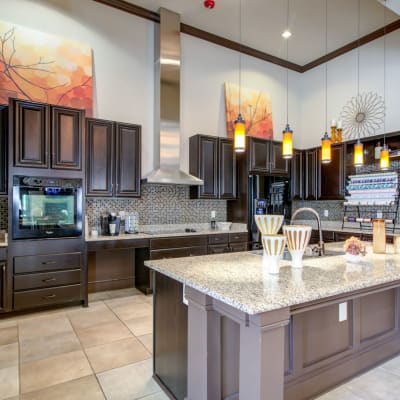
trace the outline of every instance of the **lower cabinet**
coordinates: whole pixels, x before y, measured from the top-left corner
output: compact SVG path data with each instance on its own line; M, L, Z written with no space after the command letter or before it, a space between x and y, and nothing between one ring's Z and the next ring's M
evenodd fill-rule
M0 249L0 313L4 312L6 311L7 279L7 250L5 249Z
M83 278L85 261L83 252L76 251L65 253L37 254L18 256L13 256L13 310L20 310L44 306L64 304L75 302L87 301L86 296L85 282Z
M208 236L208 243L207 254L217 254L233 252L248 251L248 233L225 233L223 234L213 234Z

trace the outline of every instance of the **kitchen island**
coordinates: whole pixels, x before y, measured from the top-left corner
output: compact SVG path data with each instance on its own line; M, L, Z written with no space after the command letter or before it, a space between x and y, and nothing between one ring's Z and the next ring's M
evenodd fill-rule
M347 264L342 256L307 258L303 269L293 270L287 261L282 261L281 274L274 276L264 272L262 255L253 252L215 255L145 262L147 266L155 270L154 323L154 376L173 398L193 400L234 399L300 400L312 398L359 373L378 364L400 352L399 313L400 259L389 246L386 255L374 255L371 248L361 264ZM331 244L326 247L332 251L339 244Z

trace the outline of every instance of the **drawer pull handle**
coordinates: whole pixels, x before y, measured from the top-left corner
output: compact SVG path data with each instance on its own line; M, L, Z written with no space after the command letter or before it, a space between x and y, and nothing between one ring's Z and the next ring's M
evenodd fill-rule
M46 282L44 283L49 282L56 281L56 278L52 277L52 278L43 279L42 282Z
M41 263L43 264L41 265L51 265L56 264L56 261L45 261Z
M44 299L49 299L54 298L57 296L55 294L51 294L49 295L41 297Z

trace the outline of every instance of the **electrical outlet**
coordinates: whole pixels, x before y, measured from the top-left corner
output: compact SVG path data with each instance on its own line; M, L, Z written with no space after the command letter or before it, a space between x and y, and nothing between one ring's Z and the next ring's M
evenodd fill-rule
M339 304L339 322L342 322L347 320L347 302L344 302Z
M325 209L324 212L324 217L329 217L329 210Z
M383 215L382 211L377 211L376 215L378 219L382 219L383 217Z

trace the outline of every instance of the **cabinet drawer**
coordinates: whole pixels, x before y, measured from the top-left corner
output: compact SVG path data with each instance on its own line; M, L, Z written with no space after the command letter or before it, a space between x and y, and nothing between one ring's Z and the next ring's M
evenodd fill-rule
M203 255L207 255L207 246L198 246L194 247L178 248L172 249L154 250L150 252L150 259L153 260L169 258L173 258L186 257Z
M209 245L208 248L208 254L218 254L230 252L231 250L228 244L224 244L220 245Z
M208 243L212 245L215 244L223 244L228 243L229 234L213 234L208 236Z
M247 242L248 240L248 233L246 232L242 232L244 233L230 233L229 236L229 241L230 243Z
M151 250L168 249L176 249L182 247L190 247L203 246L207 246L207 236L196 236L176 237L162 238L152 239L150 244Z
M17 310L28 308L53 304L60 304L68 302L79 301L80 299L81 285L71 285L69 286L65 286L54 288L50 288L26 291L22 292L14 293L14 309Z
M1 248L0 249L0 260L7 260L7 248L5 247Z
M234 243L230 245L231 251L234 252L248 251L248 244L247 242L245 243Z
M66 269L79 269L81 266L81 257L82 253L78 252L73 253L51 254L28 256L22 256L14 257L14 271L16 274L21 273L25 273L34 272L55 270Z
M22 275L18 275L14 277L14 291L30 289L43 288L73 284L79 284L80 280L81 270L75 270L52 272L38 273Z

